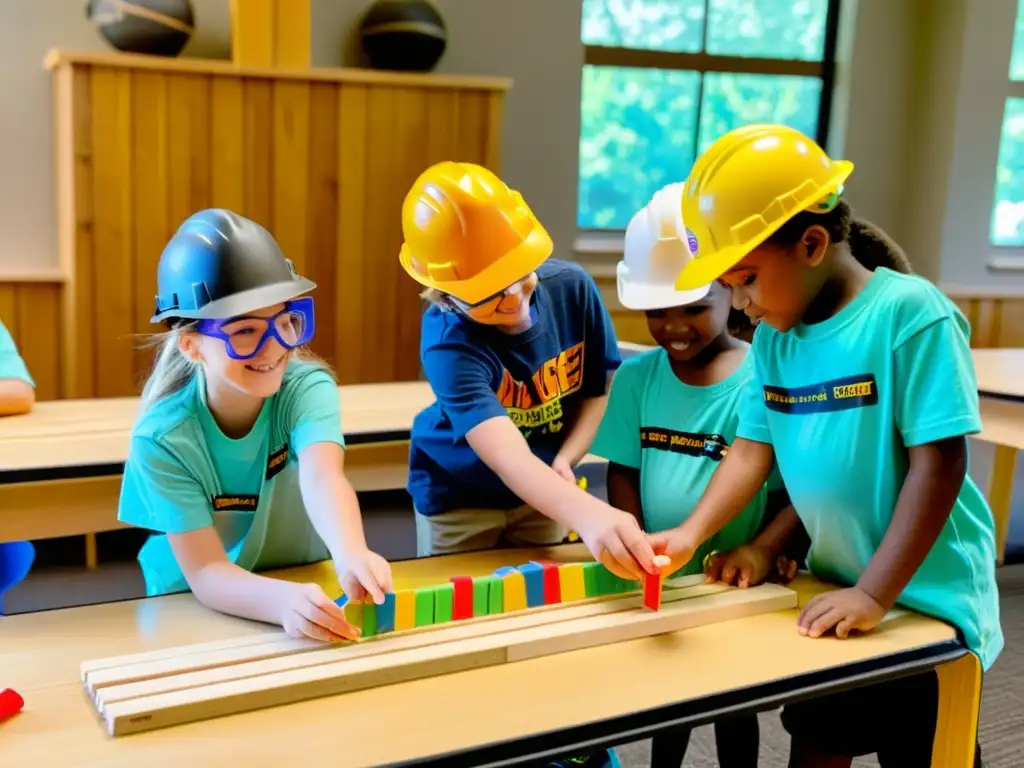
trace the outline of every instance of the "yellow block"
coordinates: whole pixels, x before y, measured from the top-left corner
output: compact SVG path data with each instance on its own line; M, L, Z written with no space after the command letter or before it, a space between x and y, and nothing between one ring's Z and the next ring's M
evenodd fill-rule
M527 605L525 581L524 575L521 572L517 571L506 574L503 578L503 608L504 612L527 609Z
M415 590L398 590L395 596L396 600L395 605L395 622L394 627L395 631L414 628L415 624Z
M561 600L565 602L581 600L586 598L585 582L581 563L560 564L558 571L559 573Z

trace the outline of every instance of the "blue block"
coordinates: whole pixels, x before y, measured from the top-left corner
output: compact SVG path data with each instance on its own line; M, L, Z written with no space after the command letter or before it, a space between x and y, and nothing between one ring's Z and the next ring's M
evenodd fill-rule
M394 631L396 598L395 593L385 593L385 598L384 603L376 606L377 624L377 633L379 634Z
M335 600L336 605L343 608L347 604L348 600L348 595L342 594L339 598Z
M518 570L523 574L526 587L527 607L533 607L544 606L544 595L543 566L537 563L531 562L519 566Z
M502 577L517 570L517 568L513 566L502 566L495 570L494 575Z

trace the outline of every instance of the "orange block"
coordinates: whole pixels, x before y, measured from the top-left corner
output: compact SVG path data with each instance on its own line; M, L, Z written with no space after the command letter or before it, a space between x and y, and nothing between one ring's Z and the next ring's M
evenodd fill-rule
M586 591L582 563L567 563L559 566L558 571L560 582L560 589L562 602L568 602L586 599Z
M398 590L395 595L395 615L394 630L398 631L406 629L410 629L416 626L415 616L416 596L415 590Z

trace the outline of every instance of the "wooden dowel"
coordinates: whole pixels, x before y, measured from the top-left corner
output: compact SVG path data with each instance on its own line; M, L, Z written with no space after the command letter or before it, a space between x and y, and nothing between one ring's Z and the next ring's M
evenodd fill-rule
M757 614L795 608L798 596L791 590L771 583L748 589L735 589L666 605L659 611L625 611L588 617L468 639L290 670L112 703L105 708L104 717L109 733L116 736L373 687L624 641Z

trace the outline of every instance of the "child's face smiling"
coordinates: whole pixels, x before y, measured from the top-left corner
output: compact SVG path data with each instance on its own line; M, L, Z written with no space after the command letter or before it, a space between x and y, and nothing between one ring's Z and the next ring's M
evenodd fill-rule
M645 311L649 330L656 342L667 351L670 357L679 362L686 362L694 359L713 341L726 331L730 309L730 291L719 284L713 284L707 295L701 300L690 304L671 308Z
M826 253L829 242L827 233L819 227L812 227L794 247L783 247L767 244L760 245L720 278L719 283L732 289L732 303L735 308L744 311L754 324L763 321L780 332L788 332L801 321L811 301L820 289L824 270L814 270Z

